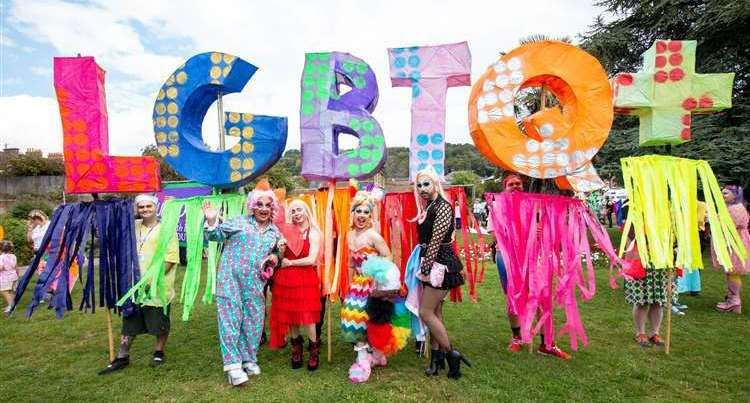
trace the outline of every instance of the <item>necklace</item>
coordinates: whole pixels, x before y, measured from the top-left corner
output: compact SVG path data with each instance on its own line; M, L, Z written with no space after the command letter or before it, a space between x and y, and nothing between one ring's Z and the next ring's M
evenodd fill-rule
M145 243L149 238L154 230L158 225L158 222L153 225L154 226L149 227L141 222L141 226L139 230L138 245L138 253L140 256L142 249L142 248ZM149 228L148 232L147 232L144 237L143 231L143 227L145 227Z

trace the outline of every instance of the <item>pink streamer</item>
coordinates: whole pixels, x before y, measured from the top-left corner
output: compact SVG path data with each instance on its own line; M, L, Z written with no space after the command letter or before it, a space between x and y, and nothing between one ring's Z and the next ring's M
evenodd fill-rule
M596 293L595 276L588 236L588 232L613 264L621 262L616 254L606 231L582 201L570 197L518 192L490 194L487 200L495 200L490 204L497 244L505 263L508 276L508 297L510 312L518 314L521 325L521 334L524 342L530 342L534 335L542 331L547 345L551 346L555 339L554 308L559 306L565 314L565 322L557 333L569 335L571 348L577 351L579 339L585 347L588 341L578 308L577 290L584 301L591 299Z

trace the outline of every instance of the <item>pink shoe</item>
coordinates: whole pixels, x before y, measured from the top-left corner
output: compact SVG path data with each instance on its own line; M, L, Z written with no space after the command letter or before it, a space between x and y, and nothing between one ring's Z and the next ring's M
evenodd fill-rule
M386 356L377 350L373 349L373 352L371 356L371 362L373 367L385 367L387 364L387 360Z
M354 351L357 351L357 359L352 365L349 370L349 380L354 383L363 383L370 379L369 378L371 373L372 355L367 351L368 345L363 346L356 346Z

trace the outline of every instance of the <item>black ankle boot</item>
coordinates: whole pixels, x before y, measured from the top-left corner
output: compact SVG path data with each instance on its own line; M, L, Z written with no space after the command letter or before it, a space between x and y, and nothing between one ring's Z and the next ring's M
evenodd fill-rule
M445 353L440 350L431 350L431 356L430 365L425 370L425 374L428 376L434 376L438 375L440 369L445 369Z
M296 338L292 338L291 341L292 346L291 353L291 368L296 369L301 368L303 364L303 340L302 336L297 336Z
M457 379L461 378L460 365L462 361L468 366L471 367L470 363L458 350L453 349L446 354L446 359L449 367L447 376L453 379Z

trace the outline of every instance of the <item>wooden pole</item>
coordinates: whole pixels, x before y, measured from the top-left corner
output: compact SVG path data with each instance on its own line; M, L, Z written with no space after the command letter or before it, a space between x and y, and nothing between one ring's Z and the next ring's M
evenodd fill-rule
M109 360L110 362L114 361L115 357L114 346L114 339L112 325L111 309L106 309L107 329L108 336L109 356Z
M217 103L218 121L219 129L218 127L219 139L219 151L225 151L225 135L224 126L225 120L224 122L223 102L222 93L220 90L217 94Z
M327 324L327 360L329 364L332 363L332 322L331 313L332 315L331 309L332 301L329 299L327 302L327 320L326 318Z
M674 290L673 287L674 269L668 269L667 300L666 312L667 316L666 330L665 347L665 353L670 355L671 339L671 330L672 308L672 299Z

